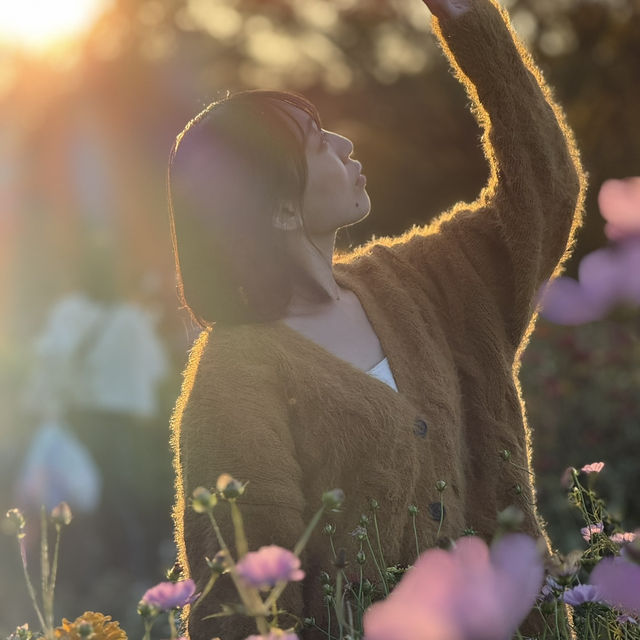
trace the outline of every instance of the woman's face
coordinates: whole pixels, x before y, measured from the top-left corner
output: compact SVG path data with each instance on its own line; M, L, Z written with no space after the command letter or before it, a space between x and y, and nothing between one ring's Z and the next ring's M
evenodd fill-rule
M366 217L370 210L370 199L365 189L366 181L365 176L361 173L362 165L349 157L353 151L353 145L350 140L336 133L319 128L311 117L302 110L287 105L289 113L297 120L305 134L305 149L307 168L307 180L302 203L302 215L307 232L312 236L321 236L335 233L338 228L356 223Z

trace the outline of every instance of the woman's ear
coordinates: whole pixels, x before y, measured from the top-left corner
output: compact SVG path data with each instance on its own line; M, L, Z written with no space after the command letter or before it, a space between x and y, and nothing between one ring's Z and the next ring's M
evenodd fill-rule
M290 204L285 203L280 206L273 216L272 223L274 227L284 231L293 231L302 228L302 220L298 210Z

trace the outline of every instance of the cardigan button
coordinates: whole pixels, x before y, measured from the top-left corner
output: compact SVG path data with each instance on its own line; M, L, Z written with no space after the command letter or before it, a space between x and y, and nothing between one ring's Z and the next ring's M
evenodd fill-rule
M428 509L430 515L432 519L439 522L441 519L443 520L446 513L446 508L439 502L434 502L429 505Z
M416 418L414 425L414 434L422 438L425 438L427 434L428 426L425 420L421 418Z

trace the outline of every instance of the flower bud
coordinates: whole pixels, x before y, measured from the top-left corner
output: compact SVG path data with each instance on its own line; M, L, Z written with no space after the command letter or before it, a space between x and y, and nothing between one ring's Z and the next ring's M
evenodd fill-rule
M369 524L370 520L367 514L362 514L360 517L359 524L364 527L365 527Z
M306 628L310 628L315 626L315 618L313 617L307 617L303 619L303 627Z
M578 471L573 467L567 467L561 476L560 483L562 487L568 490L572 488L574 483L577 478Z
M322 589L323 593L325 596L329 596L333 595L334 591L334 586L328 583L327 583L322 585Z
M508 450L504 449L500 451L500 457L505 461L506 461L510 460L511 456L511 452Z
M372 593L373 591L373 584L367 579L365 579L362 583L362 590L363 594L368 595Z
M364 541L367 537L367 530L363 527L359 525L358 525L351 534L353 536L360 542Z
M331 536L335 533L336 529L335 525L330 523L326 523L322 531L324 533L323 534Z
M84 620L80 620L76 626L77 631L81 638L90 638L94 634L93 627L90 622Z
M11 535L17 535L20 537L24 537L25 520L21 511L15 507L6 512L7 532Z
M142 618L149 619L156 617L160 612L157 608L149 604L143 600L140 600L137 607L137 612Z
M177 582L181 580L183 576L183 572L180 564L177 560L170 569L166 573L167 580L173 582Z
M463 531L462 536L475 536L479 533L476 530L471 527L467 528L466 527Z
M201 486L195 489L192 494L192 509L198 513L203 513L210 512L217 503L217 497L207 489Z
M216 482L216 489L222 498L228 500L233 500L243 495L246 485L233 478L230 474L224 473L219 476Z
M516 483L513 487L513 489L516 495L521 495L523 490L522 489L521 485Z
M363 550L359 550L357 554L356 555L356 560L357 564L362 565L366 562L366 556Z
M29 630L28 622L14 629L16 630L8 636L7 640L32 640L33 636L33 632Z
M504 529L514 531L518 529L524 520L524 513L518 508L513 505L510 505L498 514L497 519L499 526Z
M327 510L337 511L342 505L345 499L345 493L340 489L333 489L333 490L323 493L322 498L323 507Z
M321 584L330 584L331 580L331 578L327 572L323 571L322 570L319 577Z
M51 518L55 525L69 525L72 519L72 513L68 504L63 501L53 508L51 514Z
M408 510L410 515L416 515L418 512L418 508L416 505L412 504L410 506L409 504Z
M449 536L444 536L436 539L436 546L441 549L449 551L455 547L453 540Z
M438 492L443 492L447 485L447 484L444 480L440 480L436 482L435 486Z
M369 505L371 509L371 510L375 511L379 509L379 505L378 501L374 498L371 498L369 501Z
M215 554L213 559L206 557L205 560L207 565L212 571L221 575L228 569L228 565L226 552L222 550Z
M336 554L336 558L334 559L333 564L337 569L342 569L346 568L349 563L346 557L346 549L342 548L339 548Z

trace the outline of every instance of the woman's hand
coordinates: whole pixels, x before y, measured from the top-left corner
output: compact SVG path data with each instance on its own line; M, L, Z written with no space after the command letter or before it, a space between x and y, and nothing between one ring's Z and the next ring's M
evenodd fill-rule
M474 0L423 0L423 1L431 12L433 14L438 18L455 18L459 17L468 11L471 7Z

